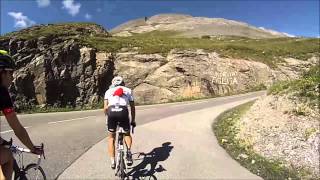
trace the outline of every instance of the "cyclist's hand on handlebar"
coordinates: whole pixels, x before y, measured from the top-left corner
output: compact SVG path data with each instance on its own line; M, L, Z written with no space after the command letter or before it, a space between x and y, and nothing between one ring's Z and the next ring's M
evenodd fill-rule
M132 127L136 127L136 122L134 121L132 121L131 124Z
M34 146L32 150L30 151L33 153L38 155L42 155L44 151L42 147L43 146Z

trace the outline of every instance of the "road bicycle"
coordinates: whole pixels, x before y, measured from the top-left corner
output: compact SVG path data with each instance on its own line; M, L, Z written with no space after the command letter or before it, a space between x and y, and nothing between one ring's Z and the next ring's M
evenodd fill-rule
M129 179L129 176L127 172L127 166L125 162L125 152L127 152L128 148L126 143L124 140L125 133L126 133L123 128L118 125L117 136L117 152L116 161L115 176L119 177L121 180L128 179ZM134 132L134 126L132 126L132 135Z
M14 168L13 166L14 173L12 177L13 180L46 180L46 176L44 171L42 167L40 166L42 158L42 157L45 159L44 151L42 155L37 155L37 163L31 163L25 166L24 163L24 154L27 153L32 153L31 150L13 145L12 144L12 137L11 140L8 142L3 143L2 145L7 148L11 151L14 157ZM42 150L44 147L43 142L40 147Z
M128 150L126 142L124 140L124 136L125 132L122 127L119 127L117 131L117 152L116 161L115 176L119 177L121 180L128 179L129 179L129 177L127 173L127 166L125 162L125 158L124 153L125 155L125 149Z

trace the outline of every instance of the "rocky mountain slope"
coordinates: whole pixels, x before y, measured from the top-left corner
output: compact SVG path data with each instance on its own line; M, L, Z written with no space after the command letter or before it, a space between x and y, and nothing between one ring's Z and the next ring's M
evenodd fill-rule
M320 177L319 160L319 153L320 133L319 129L320 121L319 105L320 89L320 66L315 67L300 79L287 82L283 82L271 87L269 96L259 99L251 108L239 122L236 128L240 130L237 137L241 142L245 142L257 153L269 159L282 161L286 167L291 167L295 168L302 179L317 179Z
M253 26L246 23L220 18L194 17L189 15L175 14L160 14L154 16L141 18L139 19L129 21L118 26L111 30L111 33L116 36L130 36L135 33L144 33L154 31L156 30L161 31L175 31L180 33L179 36L190 37L213 36L221 35L249 37L252 38L267 38L288 37L287 34L263 28L258 28Z
M233 37L220 39L198 39L172 38L162 34L147 33L129 37L113 37L101 27L93 24L74 23L70 24L45 25L29 28L18 32L14 32L0 37L0 48L9 50L15 59L18 67L14 75L14 85L10 88L19 109L23 109L35 106L54 106L61 107L70 106L74 107L95 106L101 100L111 81L115 75L120 75L125 78L127 86L133 89L137 103L157 103L180 99L206 97L247 91L271 85L275 81L300 77L301 73L317 63L317 46L318 40L312 39L280 39L261 41Z

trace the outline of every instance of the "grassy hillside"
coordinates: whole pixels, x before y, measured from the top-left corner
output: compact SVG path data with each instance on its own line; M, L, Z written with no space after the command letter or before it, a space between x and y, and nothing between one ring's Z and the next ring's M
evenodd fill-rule
M87 23L67 23L51 24L47 25L35 26L17 31L5 34L5 35L0 37L0 39L15 37L19 39L29 40L32 39L38 38L42 36L51 36L53 35L62 38L67 38L81 34L85 36L91 35L89 34L91 33L95 33L93 34L107 36L108 34L106 30L101 26L94 23L89 23L85 22Z
M320 102L320 95L319 97L320 89L320 68L319 66L315 66L308 71L304 73L303 77L300 79L296 80L279 82L272 86L268 91L269 94L287 94L291 93L298 98L303 102L307 103L308 105L315 106Z
M172 49L202 49L210 51L214 51L225 57L240 58L249 59L262 62L267 64L273 66L283 58L286 57L290 57L304 60L309 58L314 55L319 55L319 51L320 39L312 38L287 38L265 39L251 39L242 37L228 36L218 36L214 37L204 36L201 38L189 38L179 37L177 32L163 32L157 31L141 34L136 34L130 37L111 37L101 26L91 23L67 23L62 24L43 26L37 26L29 28L16 32L10 33L0 37L1 40L10 38L14 36L17 38L27 40L37 38L41 36L48 36L53 35L60 38L67 39L75 39L82 43L82 44L94 47L101 51L113 52L117 52L124 48L131 49L137 46L140 53L160 53L165 55Z
M139 52L144 53L158 53L167 54L172 48L183 49L196 49L198 48L210 51L215 51L224 56L228 57L249 59L266 63L272 66L279 62L281 58L290 57L304 60L309 58L314 54L319 54L319 39L286 38L268 39L252 39L240 37L216 37L212 38L208 37L198 38L188 38L176 37L177 33L173 32L159 32L155 31L149 33L139 34L129 37L112 37L108 38L98 37L88 37L81 39L82 42L99 49L103 51L117 51L122 48L128 48L139 47Z

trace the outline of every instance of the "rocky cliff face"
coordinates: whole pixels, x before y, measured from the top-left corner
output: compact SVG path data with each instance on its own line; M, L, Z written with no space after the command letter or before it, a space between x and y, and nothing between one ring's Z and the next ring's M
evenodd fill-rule
M21 41L13 39L10 40L8 48L16 61L18 69L14 74L14 82L11 90L17 103L18 108L23 108L32 105L69 106L82 106L86 104L92 105L98 101L99 97L105 90L112 77L112 61L103 62L103 58L109 59L109 57L101 57L94 49L83 47L73 40L49 39L42 37L38 39L27 41ZM96 61L96 56L100 60Z
M125 52L104 52L85 46L72 36L82 36L72 31L70 36L47 35L26 40L12 36L0 39L0 48L9 50L16 60L17 70L14 74L14 82L11 91L18 107L22 109L32 106L55 106L59 107L70 106L76 107L89 106L95 106L103 97L104 93L108 88L112 79L116 75L124 76L127 86L133 89L137 103L158 103L183 98L212 96L243 92L257 87L268 86L275 81L299 77L302 71L315 64L318 60L314 58L304 61L293 59L287 59L276 68L271 68L265 64L253 61L221 57L215 52L209 52L201 49L187 50L172 49L167 55L159 54L140 54L134 51ZM95 36L98 31L90 31L91 36ZM99 36L108 35L101 31ZM87 31L83 29L79 32Z
M262 63L240 59L232 59L219 57L218 53L212 52L206 52L203 50L200 49L196 50L173 50L165 57L158 54L144 55L138 54L134 52L118 53L115 59L115 73L120 74L128 80L128 85L133 88L136 95L136 99L140 102L146 103L165 102L171 99L194 97L202 97L218 95L224 95L233 93L237 93L250 90L259 86L269 86L274 82L278 80L283 80L300 77L301 72L314 64L314 58L309 61L301 61L293 59L287 59L278 69L273 69ZM293 61L298 64L292 64Z

